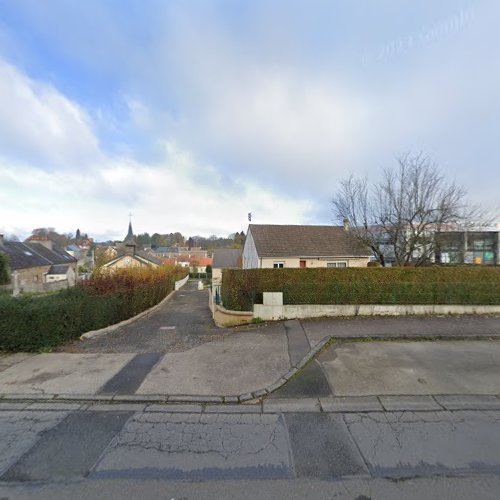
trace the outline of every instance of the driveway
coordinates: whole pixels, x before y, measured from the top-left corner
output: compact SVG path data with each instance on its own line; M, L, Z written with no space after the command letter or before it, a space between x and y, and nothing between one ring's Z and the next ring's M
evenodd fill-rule
M208 290L199 291L197 287L198 281L190 281L159 309L147 316L102 336L82 341L75 341L61 347L58 351L78 353L159 353L185 351L207 342L221 339L235 331L215 327L208 305Z

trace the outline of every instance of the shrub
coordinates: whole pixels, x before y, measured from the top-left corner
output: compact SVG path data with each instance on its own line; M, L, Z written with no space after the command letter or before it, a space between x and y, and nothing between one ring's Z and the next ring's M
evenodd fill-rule
M33 351L52 348L60 344L76 338L87 331L99 329L129 318L161 301L174 287L174 281L183 277L184 272L178 268L162 266L155 269L122 270L113 272L97 272L90 280L83 282L76 287L45 296L0 297L0 350L15 351Z
M472 268L456 267L434 267L430 268L363 268L329 269L322 268L310 269L261 269L243 270L229 269L223 271L221 296L225 307L234 310L251 310L254 303L262 303L262 291L283 292L284 304L489 304L500 304L500 268L476 267Z
M4 254L0 253L0 285L7 284L10 282L9 275L9 269L7 257Z

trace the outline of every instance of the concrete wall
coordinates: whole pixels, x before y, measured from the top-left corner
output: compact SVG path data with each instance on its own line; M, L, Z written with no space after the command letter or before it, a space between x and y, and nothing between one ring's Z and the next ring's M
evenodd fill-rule
M266 257L261 259L262 263L262 268L273 268L276 262L284 262L284 268L300 268L300 260L306 260L306 268L326 268L328 262L347 262L347 267L366 267L369 261L369 257L361 258L355 258L349 257L343 258L339 257L325 258L301 258L297 257L279 258L270 258Z
M189 275L186 276L186 277L180 280L175 282L174 289L174 290L178 290L188 281L189 277Z
M500 314L500 306L496 305L383 305L282 305L282 293L277 291L272 293L264 293L264 304L254 304L254 317L264 320L301 319L320 317L366 316L436 315L461 314Z

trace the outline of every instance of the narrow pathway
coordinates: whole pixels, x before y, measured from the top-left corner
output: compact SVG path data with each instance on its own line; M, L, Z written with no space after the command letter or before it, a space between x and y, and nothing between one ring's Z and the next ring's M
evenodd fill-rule
M144 353L159 353L185 351L208 341L218 340L231 333L231 330L217 328L214 323L208 305L208 290L198 291L196 280L188 283L180 290L158 310L143 318L108 334L95 338L82 341L76 341L61 347L59 351L79 353L121 353L125 352Z

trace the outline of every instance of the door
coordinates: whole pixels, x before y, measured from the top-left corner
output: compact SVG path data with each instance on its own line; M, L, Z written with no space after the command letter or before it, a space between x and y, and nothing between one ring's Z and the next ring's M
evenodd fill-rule
M299 262L300 268L305 268L306 266L306 261L304 260L300 260Z

